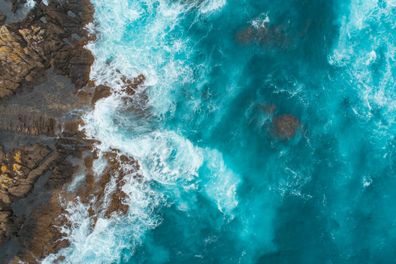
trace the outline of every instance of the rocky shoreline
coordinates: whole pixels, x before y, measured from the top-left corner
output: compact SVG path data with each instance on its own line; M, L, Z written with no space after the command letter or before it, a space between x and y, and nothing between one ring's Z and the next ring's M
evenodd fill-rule
M78 200L88 206L88 213L95 227L97 217L109 218L114 214L121 215L127 213L129 207L125 202L126 195L121 189L128 176L137 181L145 181L139 173L139 165L137 161L114 150L99 155L96 151L92 140L87 139L79 127L82 123L81 115L93 108L97 100L111 95L111 88L102 85L96 86L94 82L89 80L90 70L94 58L84 45L96 38L86 30L86 25L92 22L94 10L89 0L47 1L36 1L36 5L27 14L24 19L19 16L27 11L21 9L26 8L23 0L6 0L8 14L3 14L2 4L0 8L0 109L1 113L0 118L0 263L38 263L47 256L58 252L69 245L60 228L68 224L65 214L65 203ZM282 140L292 138L300 126L299 121L291 115L276 115L276 105L270 104L258 107L272 118L271 134ZM131 111L140 111L129 104L130 98L135 95L135 90L145 82L145 75L139 75L132 79L122 78L123 87L119 92L125 104L129 106ZM99 158L103 159L106 165L98 178L94 175L93 162ZM85 175L70 192L76 172ZM62 261L64 256L56 254L56 261ZM110 193L105 189L110 185L114 186ZM148 99L140 95L143 102ZM11 15L13 19L6 18Z
M87 139L79 127L82 123L81 116L94 107L96 101L111 94L111 88L101 85L96 86L89 78L90 68L93 62L93 55L83 47L96 38L86 30L86 25L93 20L93 8L89 0L70 0L65 2L51 1L47 4L41 1L19 22L7 23L6 16L0 15L0 110L2 114L0 118L0 263L39 263L44 258L54 253L56 263L63 260L64 256L55 254L70 244L62 232L61 227L69 225L65 205L70 202L80 201L89 206L88 213L92 219L92 226L95 226L97 217L109 218L114 214L121 215L127 213L128 205L124 202L126 194L121 190L126 178L133 174L136 181L142 180L138 173L139 165L137 161L114 150L101 154L106 165L97 179L94 174L93 162L99 158L92 140ZM145 82L145 76L139 75L132 79L123 78L124 87L120 92L126 104L137 88ZM24 8L23 1L14 0L7 3L12 11L17 15L19 8ZM74 176L79 173L85 176L76 184ZM107 189L109 185L115 187L110 193Z
M83 159L92 154L92 142L86 140L78 128L81 112L92 106L91 101L100 98L100 88L95 93L95 87L89 80L90 67L93 61L92 55L83 47L93 38L85 29L85 25L92 21L93 9L88 0L72 0L64 2L50 1L47 5L39 0L25 18L18 22L8 22L7 15L0 12L0 112L0 203L0 263L37 263L44 257L67 245L66 241L60 240L61 234L58 228L64 220L59 218L63 209L58 201L66 183L70 182L74 171L84 165ZM14 0L5 2L16 15L20 9L25 8L23 1Z

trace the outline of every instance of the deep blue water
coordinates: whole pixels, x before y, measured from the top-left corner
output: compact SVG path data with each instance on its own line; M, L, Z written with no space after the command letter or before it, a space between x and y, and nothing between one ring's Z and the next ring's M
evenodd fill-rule
M131 78L142 72L148 78L143 92L149 100L139 106L147 114L137 115L117 105L120 101L116 96L103 100L87 118L91 136L106 143L105 148L114 147L136 157L142 165L149 191L139 189L139 199L147 199L147 203L134 212L136 200L130 199L130 216L100 231L87 231L86 235L97 250L81 251L81 243L68 249L69 261L94 263L394 263L396 256L396 177L395 172L396 152L395 137L396 97L395 84L396 2L392 0L286 0L282 1L252 0L203 1L197 0L138 0L118 1L94 0L98 40L89 46L96 58L92 76L95 81L117 86L117 71ZM287 139L278 136L274 128L275 119L290 114L300 121L295 135ZM99 243L101 235L107 241L105 245ZM156 220L147 224L148 218Z

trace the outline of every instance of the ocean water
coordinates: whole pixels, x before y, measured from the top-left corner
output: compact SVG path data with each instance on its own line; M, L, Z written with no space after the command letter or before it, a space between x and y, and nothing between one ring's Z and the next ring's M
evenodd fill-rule
M91 77L96 83L110 85L114 91L113 95L97 102L94 110L85 115L83 129L89 137L101 141L97 146L100 155L113 148L139 160L144 181L137 181L129 174L122 189L128 195L124 203L130 205L127 215L114 215L109 219L100 214L94 227L87 211L88 205L77 201L66 205L71 225L61 229L72 244L44 261L49 263L59 255L65 256L65 263L355 263L393 263L396 256L396 136L396 0L286 0L282 1L226 0L93 0L95 20L89 27L97 36L97 40L87 46L95 56ZM291 139L282 139L274 132L273 121L283 115L291 115L299 120L300 127ZM144 73L146 81L125 104L122 92L122 77L132 78ZM99 158L94 164L97 178L105 165L104 158ZM106 196L114 190L114 181L106 185Z

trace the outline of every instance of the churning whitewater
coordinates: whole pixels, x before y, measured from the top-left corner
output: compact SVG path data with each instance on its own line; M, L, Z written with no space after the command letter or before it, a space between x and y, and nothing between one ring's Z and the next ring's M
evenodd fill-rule
M122 189L126 196L122 203L129 205L127 214L107 216L103 213L91 217L87 210L96 200L85 203L79 200L65 204L69 225L60 228L71 245L45 259L44 263L51 263L61 255L66 263L390 263L396 256L396 209L392 205L396 198L395 166L396 98L395 82L396 70L396 0L288 0L284 1L224 0L93 0L96 20L87 27L98 38L87 46L95 58L91 73L92 81L112 88L112 95L97 102L94 109L84 116L84 124L81 128L89 138L97 141L98 158L93 165L98 182L106 165L105 153L115 150L124 170L129 172L124 178ZM123 87L126 79L132 79L140 75L144 76L145 82L126 101ZM106 184L103 208L107 206L117 184L115 177ZM138 169L128 168L129 164L121 161L121 155L132 157L139 163ZM76 175L72 187L85 175Z

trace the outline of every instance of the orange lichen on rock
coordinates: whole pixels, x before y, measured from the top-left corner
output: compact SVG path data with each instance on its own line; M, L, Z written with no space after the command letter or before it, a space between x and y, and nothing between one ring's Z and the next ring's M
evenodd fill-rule
M22 166L16 163L14 163L13 166L13 171L19 174L21 173L21 170Z
M12 178L7 174L1 174L0 177L0 187L3 189L8 189L8 188L13 182Z
M13 158L15 162L12 167L14 172L18 174L19 174L23 173L21 172L22 166L20 165L22 162L21 155L21 151L19 150L17 150L14 155Z
M17 150L14 155L14 161L18 163L21 163L21 151L19 150Z
M1 164L1 168L0 171L3 173L5 173L9 171L9 169L7 165L3 164L2 166Z

